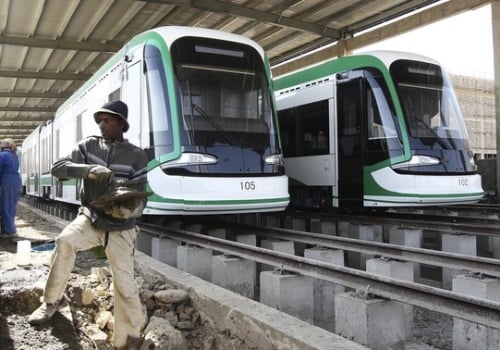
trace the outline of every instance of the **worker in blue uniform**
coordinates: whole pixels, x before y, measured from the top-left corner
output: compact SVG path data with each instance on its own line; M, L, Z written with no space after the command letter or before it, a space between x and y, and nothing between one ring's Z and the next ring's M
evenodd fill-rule
M1 237L4 238L12 238L17 236L17 231L15 221L18 201L21 190L21 180L19 172L19 161L17 153L17 146L11 138L0 141L0 197Z

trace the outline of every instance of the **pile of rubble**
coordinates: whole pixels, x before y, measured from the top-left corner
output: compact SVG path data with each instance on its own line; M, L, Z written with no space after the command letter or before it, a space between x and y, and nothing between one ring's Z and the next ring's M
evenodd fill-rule
M214 339L210 336L206 337L204 333L212 334L209 322L204 322L195 308L191 304L187 291L172 288L162 282L151 277L137 277L137 282L140 287L140 293L144 309L142 317L144 328L144 338L143 349L213 349ZM71 311L76 329L89 338L96 348L105 349L109 347L115 325L112 314L113 304L111 275L108 267L94 267L88 276L79 275L70 285L67 291L70 299Z
M34 349L39 347L37 332L45 333L47 329L56 329L61 322L61 316L65 318L62 323L66 324L66 334L74 336L75 340L55 338L48 348L54 349L54 343L78 343L83 348L108 349L112 346L111 342L114 326L113 313L113 286L108 266L90 267L90 273L86 274L80 263L71 276L67 290L67 295L70 301L68 307L61 310L60 315L51 320L46 326L32 326L27 323L28 316L39 305L45 279L48 272L48 264L33 264L22 267L11 266L0 273L0 311L3 320L2 325L6 325L9 330L2 330L0 348L9 349L4 346L10 343L15 350L16 339L9 339L17 333L23 334L25 338L21 343ZM215 340L212 336L210 322L203 319L191 304L187 291L171 288L159 280L137 276L137 280L144 309L142 317L144 328L144 338L143 349L212 349ZM96 261L88 253L80 257L79 261L88 264ZM23 327L16 331L15 327Z
M107 261L94 251L81 252L77 254L77 258L66 290L70 303L52 318L46 325L34 326L29 324L28 317L40 304L40 300L48 273L51 250L32 251L29 264L20 266L16 256L16 242L0 239L0 350L19 349L111 349L114 324L113 315L113 285ZM137 315L143 319L144 329L144 340L142 349L200 349L207 350L227 348L246 348L240 341L226 334L217 334L214 330L209 315L200 314L193 305L186 291L174 288L157 276L135 275L143 305L143 315ZM52 240L59 233L60 229L44 219L30 214L28 209L21 208L17 228L21 239L31 239L32 247Z

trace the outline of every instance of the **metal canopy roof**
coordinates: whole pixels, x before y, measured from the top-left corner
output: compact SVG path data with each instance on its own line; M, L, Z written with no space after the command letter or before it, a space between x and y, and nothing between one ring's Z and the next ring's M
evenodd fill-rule
M330 0L153 0L0 0L0 138L11 137L19 143L38 125L53 117L57 108L99 68L134 35L154 27L169 25L177 25L210 28L244 35L258 42L266 51L273 67L319 48L328 48L273 69L274 74L278 75L290 69L330 57L341 55L349 51L482 5L487 4L490 0Z

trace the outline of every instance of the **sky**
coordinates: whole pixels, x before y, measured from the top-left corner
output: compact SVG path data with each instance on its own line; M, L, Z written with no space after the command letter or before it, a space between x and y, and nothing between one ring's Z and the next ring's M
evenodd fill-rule
M413 52L433 58L440 62L449 73L490 79L494 79L493 48L491 12L491 5L486 5L474 10L467 11L432 24L380 42L355 51L355 53L378 49L396 50Z

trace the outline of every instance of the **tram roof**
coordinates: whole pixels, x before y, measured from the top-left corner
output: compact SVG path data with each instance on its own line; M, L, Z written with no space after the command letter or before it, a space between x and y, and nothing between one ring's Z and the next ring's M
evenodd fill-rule
M155 27L170 25L210 28L243 35L259 43L267 53L275 76L332 57L339 56L347 50L353 50L480 6L488 4L490 0L441 1L435 0L306 0L85 0L1 0L0 5L0 139L9 137L20 143L35 127L52 118L57 108L134 35Z

